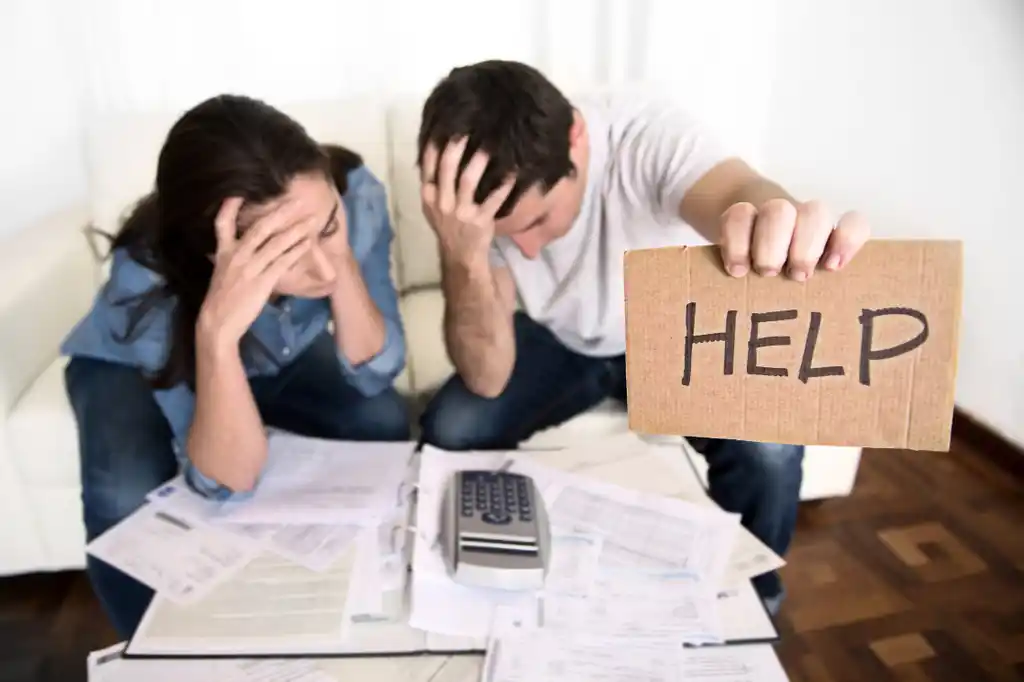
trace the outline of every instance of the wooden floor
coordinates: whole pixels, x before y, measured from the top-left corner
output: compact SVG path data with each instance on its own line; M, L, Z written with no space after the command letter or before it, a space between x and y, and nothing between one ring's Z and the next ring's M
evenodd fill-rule
M853 496L806 505L801 514L797 536L784 573L789 597L779 617L784 639L778 649L793 682L840 682L1024 680L1024 482L959 441L949 453L866 451ZM82 574L71 573L0 580L0 679L4 681L74 682L85 679L85 653L116 641Z

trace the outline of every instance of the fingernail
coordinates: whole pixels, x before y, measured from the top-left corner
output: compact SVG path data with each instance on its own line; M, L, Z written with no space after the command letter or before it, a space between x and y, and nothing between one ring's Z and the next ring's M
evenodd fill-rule
M732 276L737 277L742 277L746 275L748 271L747 265L736 264L729 266L728 271Z
M805 281L808 276L808 272L801 270L796 270L791 273L791 278L796 281L801 282Z
M773 277L778 274L778 270L774 268L764 268L760 270L761 275L765 277Z
M841 262L841 258L839 254L833 254L829 256L826 262L826 268L829 270L835 270L839 268Z

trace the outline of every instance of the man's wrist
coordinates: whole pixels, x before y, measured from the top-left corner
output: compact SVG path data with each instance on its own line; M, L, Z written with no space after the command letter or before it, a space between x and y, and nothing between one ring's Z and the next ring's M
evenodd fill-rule
M489 277L491 272L490 265L489 250L466 252L458 252L441 249L440 255L444 270L460 272L471 279Z

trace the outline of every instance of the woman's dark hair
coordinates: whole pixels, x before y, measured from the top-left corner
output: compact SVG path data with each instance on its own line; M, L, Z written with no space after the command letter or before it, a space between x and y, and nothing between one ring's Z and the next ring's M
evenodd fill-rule
M166 364L152 379L157 388L167 388L182 382L193 383L195 368L195 325L214 270L210 257L216 250L214 221L225 199L240 196L246 204L261 204L282 196L295 175L319 171L332 178L341 194L347 190L347 173L363 164L358 154L341 147L317 144L297 122L264 102L243 96L222 95L204 101L184 114L170 129L159 156L154 190L138 202L112 241L112 249L124 249L129 256L158 275L162 281L143 294L118 303L129 307L128 325L122 341L130 343L149 313L159 307L174 306ZM243 339L243 351L253 352L254 340L248 334Z

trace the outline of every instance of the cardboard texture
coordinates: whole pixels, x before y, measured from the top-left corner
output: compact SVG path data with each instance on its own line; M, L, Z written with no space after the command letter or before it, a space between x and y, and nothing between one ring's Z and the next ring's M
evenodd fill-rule
M791 444L948 450L950 444L962 289L962 243L952 241L871 240L841 272L818 271L804 284L785 277L764 278L754 274L738 279L725 274L718 247L670 247L627 252L624 257L627 331L627 391L630 429L641 433L725 438Z

